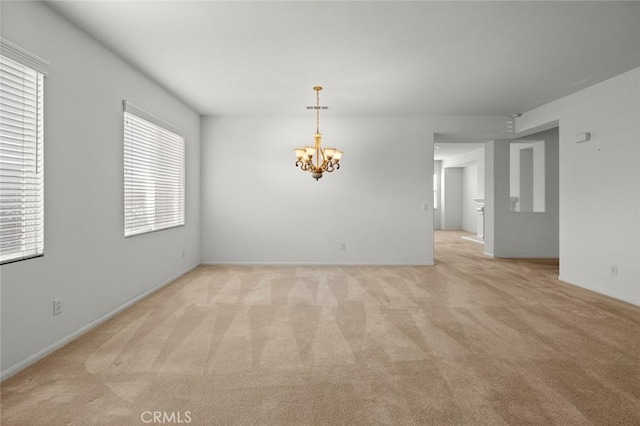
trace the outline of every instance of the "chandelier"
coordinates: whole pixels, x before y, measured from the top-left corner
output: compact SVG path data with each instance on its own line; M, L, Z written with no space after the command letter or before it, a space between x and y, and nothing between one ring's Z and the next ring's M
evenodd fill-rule
M317 127L314 136L314 146L306 146L302 148L298 148L294 149L297 159L295 165L305 171L311 172L313 178L317 180L321 178L324 172L332 172L340 167L339 162L343 152L334 148L322 148L321 143L322 136L319 131L320 113L320 108L319 93L323 88L319 86L312 87L316 92L317 103L316 104L316 121Z

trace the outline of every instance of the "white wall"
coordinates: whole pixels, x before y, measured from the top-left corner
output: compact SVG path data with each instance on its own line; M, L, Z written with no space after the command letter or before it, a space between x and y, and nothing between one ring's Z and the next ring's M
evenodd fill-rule
M442 179L443 192L442 215L442 229L447 230L458 230L462 229L463 223L463 168L457 167L443 168Z
M438 160L434 162L434 174L438 176L437 179L437 197L438 207L434 211L434 229L441 229L441 214L440 214L442 207L442 173L441 162L442 161Z
M545 212L545 154L544 141L528 141L525 137L525 142L518 140L510 142L510 193L511 197L515 197L514 206L515 211L525 211Z
M473 199L478 197L478 165L471 165L463 168L462 216L462 229L469 232L477 233L477 225L478 221L477 204Z
M519 187L520 191L518 203L520 207L519 211L526 212L534 211L534 167L533 160L534 162L533 148L529 148L520 150L519 166L520 174L520 183Z
M341 169L316 181L310 175L296 168L293 148L311 143L315 122L312 113L295 117L204 117L202 129L202 260L211 263L297 263L433 264L433 212L432 207L433 133L440 131L467 131L492 132L484 129L504 129L504 119L500 117L336 117L329 111L320 118L325 146L335 146L345 150ZM341 242L346 242L346 251L338 249ZM428 203L428 211L421 211L422 203Z
M546 164L545 160L546 156L545 145L545 141L534 143L532 148L533 154L532 164L533 168L531 172L533 181L533 212L544 212L546 208ZM556 141L555 144L560 143Z
M441 166L443 169L453 167L460 167L464 168L463 173L462 218L461 229L471 232L476 233L478 220L477 209L477 204L472 198L484 198L485 188L485 163L484 146L478 143L479 148L466 153L454 156L442 161Z
M517 131L527 131L559 119L560 133L560 279L567 282L640 305L640 67L621 75L528 112L517 120ZM591 132L591 141L578 144L573 141L574 135ZM612 275L612 266L617 266L617 275Z
M496 195L496 181L494 172L496 160L496 145L501 141L490 141L485 144L484 152L485 156L485 193L484 197L485 201L484 212L484 249L485 253L491 255L495 246L496 220L494 202Z
M545 141L545 212L510 212L510 150L509 141L494 141L487 144L486 153L486 188L485 223L487 227L485 235L485 252L495 257L504 258L558 258L558 133L556 128L531 135L537 140ZM490 184L492 189L488 190Z
M199 263L199 115L42 4L34 2L2 2L2 36L51 62L50 76L45 81L45 257L5 265L1 267L2 321L2 370L4 378L74 336L95 321L133 299ZM186 226L127 239L123 238L123 98L186 130ZM63 313L54 317L52 313L53 298L62 298Z
M483 198L485 189L485 163L484 144L477 144L479 145L478 149L475 149L466 153L454 156L442 161L442 167L465 167L471 165L476 165L478 174L477 183L478 181L477 190L477 198Z

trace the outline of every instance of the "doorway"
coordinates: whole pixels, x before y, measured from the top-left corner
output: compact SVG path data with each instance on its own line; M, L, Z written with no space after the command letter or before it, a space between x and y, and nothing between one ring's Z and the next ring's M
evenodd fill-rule
M482 246L484 225L483 218L479 209L484 200L484 143L452 143L435 143L438 148L434 150L434 197L438 202L434 201L434 255L437 263L439 242L464 238Z

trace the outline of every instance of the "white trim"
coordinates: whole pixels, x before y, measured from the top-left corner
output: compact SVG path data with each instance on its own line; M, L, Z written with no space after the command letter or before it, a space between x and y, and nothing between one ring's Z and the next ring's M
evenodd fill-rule
M186 132L182 129L170 123L154 114L147 111L135 105L129 101L123 99L123 107L124 111L128 112L137 116L145 120L174 133L187 139Z
M122 305L101 316L92 322L69 334L46 347L36 353L4 370L0 374L0 382L14 375L53 352L69 343L94 328L141 300L181 277L199 266L199 264L195 264L160 284L138 295L126 302Z
M249 262L227 261L203 261L200 265L215 266L434 266L433 262L418 263L414 262L394 262L390 263L384 262L379 263L363 262Z
M493 258L498 259L512 260L523 259L531 260L532 259L555 260L559 260L559 256L552 256L530 255L519 255L519 254L507 256L496 256L489 253L488 254L485 250L484 254Z
M534 259L554 260L559 260L559 256L552 256L530 255L526 255L514 254L516 255L511 255L507 257L505 256L491 256L500 259L514 260L519 259L525 259L529 260Z
M0 37L0 53L5 56L14 60L42 74L46 77L49 76L50 62L36 55L8 40L4 38Z
M573 286L590 291L597 294L612 298L613 299L634 305L635 306L640 306L640 301L618 296L611 293L605 292L600 289L598 289L591 287L575 283L568 280L561 276L558 276L558 280L570 285Z

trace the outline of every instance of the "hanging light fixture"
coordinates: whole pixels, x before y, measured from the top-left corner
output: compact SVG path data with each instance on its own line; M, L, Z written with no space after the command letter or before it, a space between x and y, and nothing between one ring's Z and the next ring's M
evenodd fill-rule
M294 149L297 158L296 167L300 166L301 170L311 172L313 178L317 180L321 178L324 172L332 172L340 167L339 162L343 152L334 148L322 148L321 143L322 136L319 130L320 114L320 109L319 92L323 89L319 85L312 88L316 93L317 102L316 107L316 121L317 127L314 136L314 146L306 146L302 148L298 148Z

